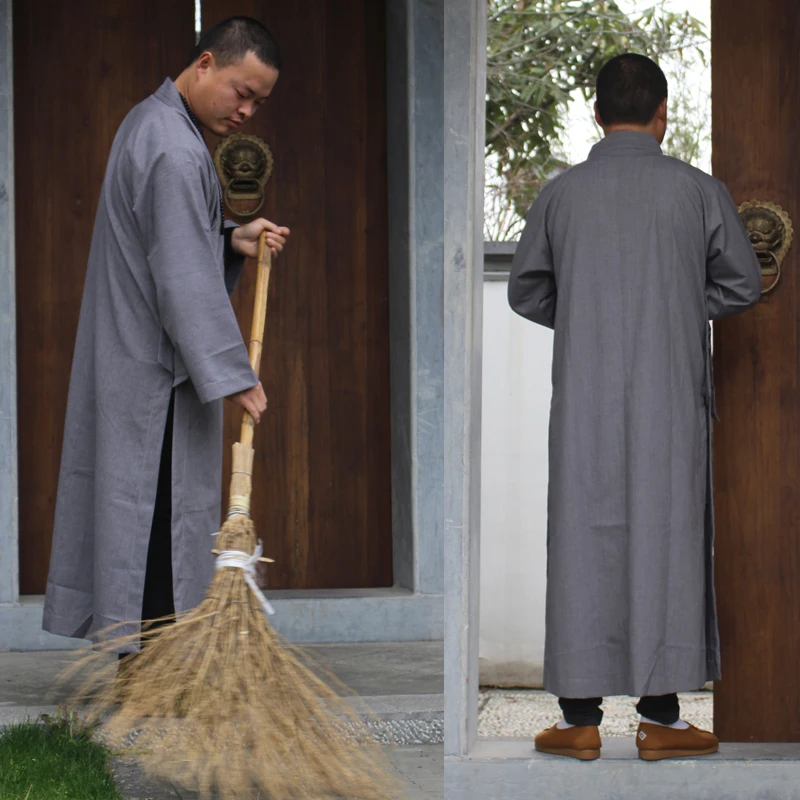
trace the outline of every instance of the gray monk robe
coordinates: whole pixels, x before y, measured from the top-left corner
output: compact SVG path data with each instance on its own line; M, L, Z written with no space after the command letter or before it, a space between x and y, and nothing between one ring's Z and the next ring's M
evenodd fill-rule
M556 696L577 698L610 695L658 695L693 689L721 675L712 570L713 524L710 435L713 400L707 321L742 312L759 301L760 268L729 192L718 180L663 154L652 135L617 131L593 147L589 159L548 183L531 209L513 263L508 290L510 306L520 315L554 330L549 463L547 608L544 686Z
M43 628L58 635L84 637L116 622L140 620L148 548L163 437L171 391L175 388L172 464L172 569L176 612L200 603L213 572L212 535L220 526L222 398L257 384L229 298L244 260L230 250L229 232L222 236L218 176L201 135L192 122L172 81L166 80L159 90L130 111L113 142L97 211L72 365Z

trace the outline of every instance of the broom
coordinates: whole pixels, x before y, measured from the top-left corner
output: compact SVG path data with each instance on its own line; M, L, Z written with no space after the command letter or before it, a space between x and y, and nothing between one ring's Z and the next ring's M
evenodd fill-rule
M78 693L87 702L89 720L104 720L103 730L113 746L128 748L132 745L142 767L152 775L173 780L198 791L205 799L215 789L223 799L253 797L259 791L276 800L341 796L377 800L398 796L399 783L391 775L375 738L376 723L345 696L346 689L328 674L324 681L308 656L282 638L268 623L267 613L273 611L254 582L255 564L264 560L250 515L254 420L244 411L240 441L234 444L228 515L216 539L217 569L202 604L174 618L174 624L142 629L141 634L111 638L107 630L99 646L105 652L116 651L141 639L141 653L123 661L115 680L109 680L116 665L93 671ZM259 242L256 295L249 354L254 372L259 372L271 260L264 233ZM102 659L104 652L90 652L69 670L69 677Z

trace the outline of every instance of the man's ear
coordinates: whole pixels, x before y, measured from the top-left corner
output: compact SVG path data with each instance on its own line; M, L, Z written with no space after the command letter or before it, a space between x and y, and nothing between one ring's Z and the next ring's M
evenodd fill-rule
M214 55L209 51L205 51L200 55L195 64L196 70L198 74L200 73L207 72L211 67L215 66L215 62Z
M660 104L657 110L656 114L660 120L665 121L667 118L667 114L668 98L664 98Z
M599 114L597 102L595 102L594 105L594 112L595 120L600 127L603 127L603 123L601 118Z

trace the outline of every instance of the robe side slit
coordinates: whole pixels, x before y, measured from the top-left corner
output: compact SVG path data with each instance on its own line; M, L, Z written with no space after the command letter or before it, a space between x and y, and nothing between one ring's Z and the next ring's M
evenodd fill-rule
M175 393L174 388L171 394L163 438L156 495L148 548L141 617L144 629L153 629L169 623L172 620L159 620L175 613L173 583L172 560L172 448ZM128 654L122 653L118 656L121 661Z

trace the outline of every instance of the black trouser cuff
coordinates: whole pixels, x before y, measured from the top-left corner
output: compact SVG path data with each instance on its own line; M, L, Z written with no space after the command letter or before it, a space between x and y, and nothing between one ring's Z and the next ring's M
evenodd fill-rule
M599 726L603 718L603 712L600 707L602 703L602 698L598 697L594 698L559 698L559 703L566 722L571 725L578 726Z
M559 704L566 722L571 725L580 726L594 725L599 726L603 718L603 712L601 708L602 698L559 698ZM679 703L677 693L658 696L645 696L640 699L636 706L637 713L650 720L665 725L671 725L680 719Z
M670 725L676 722L680 719L680 714L679 703L677 694L672 694L657 696L646 696L641 698L636 707L637 712L642 716L652 721L666 725Z

